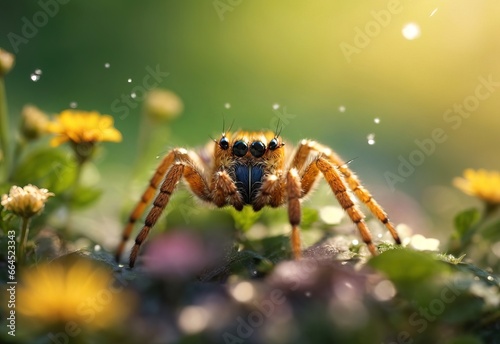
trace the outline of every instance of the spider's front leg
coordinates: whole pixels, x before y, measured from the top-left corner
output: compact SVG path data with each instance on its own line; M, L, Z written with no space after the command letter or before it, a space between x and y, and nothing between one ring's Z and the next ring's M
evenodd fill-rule
M331 164L328 160L321 156L313 163L320 171L321 171L325 179L331 188L339 203L344 210L345 210L352 221L357 226L363 241L367 246L372 255L377 255L377 251L373 243L371 234L364 220L364 215L358 208L348 194L346 184L337 168Z
M211 201L211 196L208 184L199 167L201 165L195 153L190 153L184 149L175 149L166 155L158 167L150 181L149 186L143 194L140 201L134 209L131 215L122 235L122 240L116 252L116 259L119 261L121 254L132 231L135 223L140 217L160 186L160 191L153 203L153 207L149 212L145 220L145 224L136 239L130 257L129 266L133 267L141 245L148 235L150 230L155 224L168 203L173 192L179 180L183 177L188 184L192 192L201 199L205 201Z
M395 227L389 219L387 214L384 210L373 197L369 191L363 186L357 176L352 172L344 161L331 149L314 141L307 140L303 140L299 146L292 162L292 166L295 166L300 172L303 168L311 154L322 157L331 165L336 167L336 172L340 172L340 181L357 196L358 199L365 204L374 216L388 229L396 244L400 245L401 241ZM304 172L302 181L304 192L307 193L314 182L316 178L317 172L312 171L306 172L311 166L307 166ZM306 177L309 173L310 177Z

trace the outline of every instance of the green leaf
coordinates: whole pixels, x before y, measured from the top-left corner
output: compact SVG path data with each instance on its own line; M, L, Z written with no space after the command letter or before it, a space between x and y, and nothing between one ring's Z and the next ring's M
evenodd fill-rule
M494 242L500 240L500 220L496 222L492 223L482 230L482 234L483 238L489 241Z
M262 212L255 212L250 206L246 206L240 211L238 211L232 207L228 209L230 213L233 217L235 223L235 227L240 230L244 232L250 229L250 228L259 218Z
M71 201L71 206L75 208L83 208L88 206L98 200L102 193L102 190L100 189L89 187L80 186L76 188Z
M480 214L479 210L473 208L464 211L456 215L454 219L454 223L455 229L454 235L457 239L463 237L466 232L470 230L470 229L480 218Z
M301 229L309 229L319 218L318 210L311 208L307 208L305 206L302 210L302 216L301 223L300 225Z
M39 150L33 151L24 158L17 168L14 174L14 182L19 185L23 186L30 183L47 189L57 195L66 190L74 184L76 177L77 166L71 154L55 148L45 148Z
M448 266L444 263L434 259L431 254L403 249L393 249L385 252L373 258L369 261L369 265L386 274L388 278L395 282L400 282L419 283L423 280L428 279L435 275L443 272L449 270Z

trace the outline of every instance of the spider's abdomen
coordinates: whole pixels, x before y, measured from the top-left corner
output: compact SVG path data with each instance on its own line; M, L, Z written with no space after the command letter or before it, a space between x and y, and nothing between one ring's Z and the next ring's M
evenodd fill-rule
M245 204L252 204L262 183L262 179L264 171L262 166L258 165L247 165L239 164L234 166L234 173L235 183L239 192L244 200Z

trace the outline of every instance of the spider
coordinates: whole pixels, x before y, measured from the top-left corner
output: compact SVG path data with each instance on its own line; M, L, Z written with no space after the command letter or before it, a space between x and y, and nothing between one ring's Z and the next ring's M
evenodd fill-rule
M133 268L141 246L168 203L179 181L183 179L193 194L203 201L214 204L218 207L231 206L240 211L248 204L257 212L265 206L278 207L286 204L291 228L290 238L293 257L298 260L302 256L299 228L301 220L301 200L310 193L321 174L332 190L339 203L357 227L363 240L372 255L376 255L377 251L373 243L371 234L364 220L364 216L349 194L350 189L386 227L398 245L402 242L385 212L346 164L333 150L312 140L303 139L291 155L286 149L279 132L267 131L244 131L228 132L224 131L218 140L213 139L205 148L198 151L189 151L183 148L174 148L164 157L150 180L149 185L131 214L122 235L122 240L115 255L118 262L135 224L155 195L159 186L159 192L153 202L153 206L146 217L144 225L137 236L130 255L129 266Z

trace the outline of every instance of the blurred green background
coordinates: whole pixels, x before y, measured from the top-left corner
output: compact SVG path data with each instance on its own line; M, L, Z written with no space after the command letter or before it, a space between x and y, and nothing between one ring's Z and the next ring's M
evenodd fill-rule
M160 78L158 86L173 90L182 98L185 108L183 115L170 124L170 134L156 154L160 155L175 146L195 147L220 134L223 117L237 127L248 129L273 129L279 116L283 125L282 136L294 144L303 138L315 139L331 147L347 160L354 159L351 165L396 221L408 223L418 231L439 231L451 223L451 216L472 201L451 186L451 180L468 167L499 170L500 86L492 82L487 99L479 100L475 94L482 78L500 82L500 3L491 0L405 1L281 1L247 0L123 1L69 0L64 4L51 0L2 2L0 13L0 47L16 54L16 68L5 78L12 126L16 126L22 105L32 103L49 113L58 113L75 101L80 110L95 110L115 116L115 126L125 135L122 144L106 144L106 153L100 163L101 182L118 208L130 189L128 182L137 151L138 127L140 120L141 89L150 69L169 74ZM407 159L423 157L411 173L391 185L387 180L389 173L398 174L402 158ZM435 128L441 128L446 138L443 143L436 143L432 153L413 153L419 148L414 141L429 142ZM456 112L444 117L444 112L465 101L474 108L462 121ZM416 23L420 29L420 36L412 40L405 38L402 31L408 23ZM43 70L40 79L34 83L29 76L37 69ZM374 134L375 144L368 144L369 134ZM44 6L55 14L43 16ZM35 24L35 31L26 28L27 22ZM157 162L152 154L150 169ZM129 96L137 91L135 100Z

